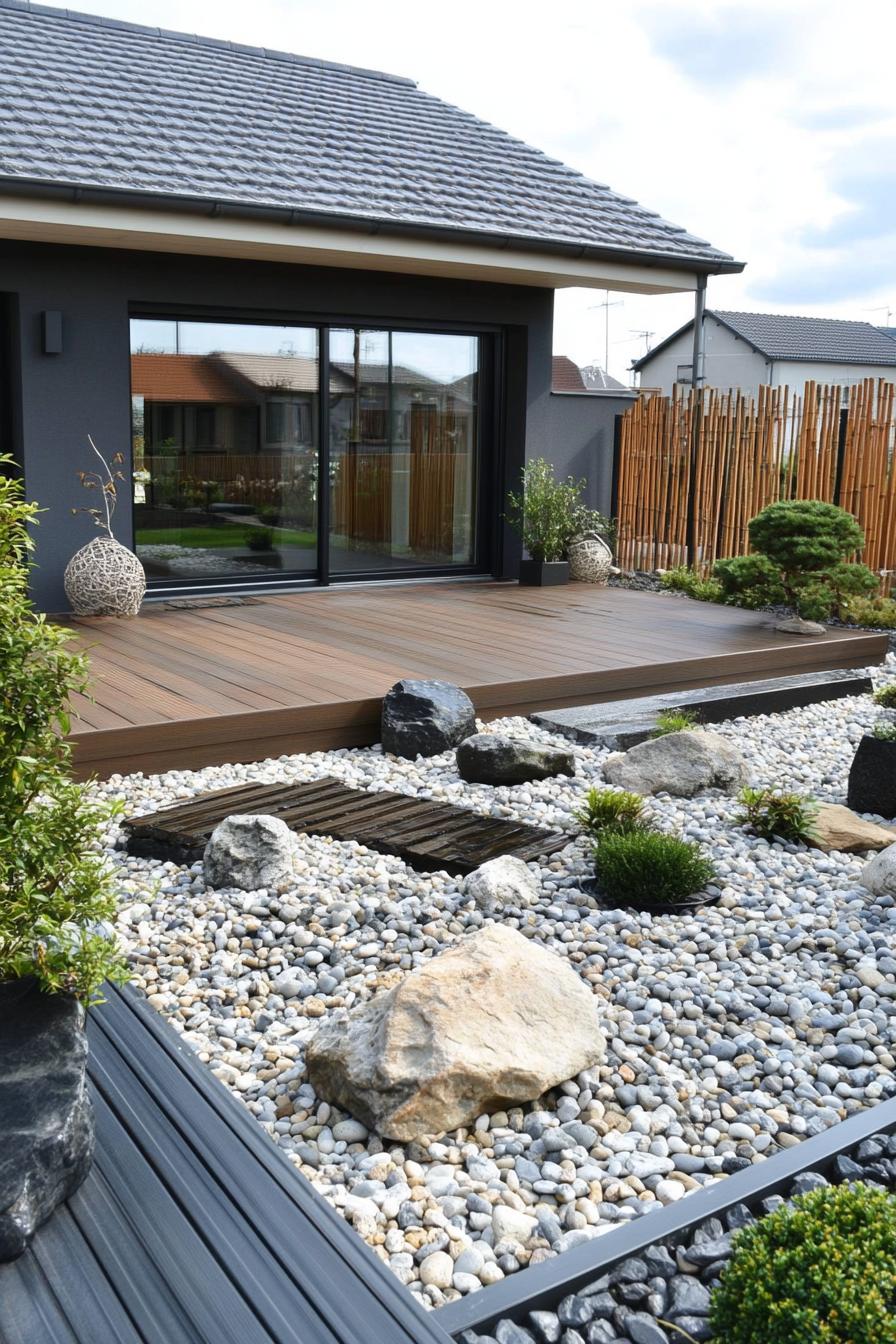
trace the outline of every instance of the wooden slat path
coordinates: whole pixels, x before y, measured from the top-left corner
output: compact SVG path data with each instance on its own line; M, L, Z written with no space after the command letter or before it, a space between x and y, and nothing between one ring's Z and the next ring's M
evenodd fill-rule
M108 1001L92 1014L90 1072L97 1119L97 1156L87 1181L38 1233L30 1249L19 1260L0 1267L0 1344L450 1344L450 1338L352 1229L296 1171L245 1108L181 1043L175 1032L132 993L111 990Z
M775 633L766 615L656 594L582 585L540 590L493 582L453 582L308 590L253 599L250 605L174 610L150 604L137 619L77 619L70 622L90 654L94 680L93 700L77 697L72 739L80 773L152 772L369 743L378 740L380 699L396 680L405 676L441 678L464 686L484 718L714 684L877 663L886 654L887 636L833 629L820 639Z
M451 804L440 804L399 793L356 789L328 776L305 784L246 785L210 792L193 801L154 813L129 818L123 822L129 853L191 863L202 857L206 842L216 826L228 816L239 814L275 814L295 831L329 835L338 840L350 840L399 857L418 869L466 874L498 855L511 855L526 861L556 852L567 845L569 837L520 823L485 816Z

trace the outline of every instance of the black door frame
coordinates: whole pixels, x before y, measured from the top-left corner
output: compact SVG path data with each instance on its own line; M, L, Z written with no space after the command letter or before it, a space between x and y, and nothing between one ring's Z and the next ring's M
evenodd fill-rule
M191 577L150 580L147 588L151 597L174 593L222 593L232 589L290 589L327 587L345 583L396 581L494 575L500 562L498 542L500 518L496 506L503 477L504 449L503 441L504 331L501 326L433 320L428 322L378 317L288 312L133 302L128 306L128 317L176 321L200 321L314 328L318 339L318 433L317 568L315 574L237 575L199 579ZM330 507L330 475L329 334L332 329L357 329L428 334L455 334L475 337L479 340L478 403L474 449L476 462L475 556L472 564L331 573L329 559ZM136 551L133 518L130 545Z

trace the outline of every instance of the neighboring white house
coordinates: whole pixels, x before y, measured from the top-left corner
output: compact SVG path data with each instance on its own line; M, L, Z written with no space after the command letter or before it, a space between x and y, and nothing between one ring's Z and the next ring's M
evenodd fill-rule
M760 385L788 386L799 390L807 380L849 386L869 377L896 379L896 341L872 324L861 321L706 310L704 332L705 347L703 384L724 389L735 388L755 394ZM670 394L674 385L692 383L693 320L632 363L632 369L640 375L641 386Z

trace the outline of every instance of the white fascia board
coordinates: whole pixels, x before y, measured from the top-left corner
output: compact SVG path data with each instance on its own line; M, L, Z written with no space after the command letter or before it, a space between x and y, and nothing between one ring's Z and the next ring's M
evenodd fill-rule
M0 238L212 256L222 256L485 281L552 288L585 287L648 294L694 291L696 274L667 266L584 259L522 250L382 233L365 233L249 219L9 196L0 198Z

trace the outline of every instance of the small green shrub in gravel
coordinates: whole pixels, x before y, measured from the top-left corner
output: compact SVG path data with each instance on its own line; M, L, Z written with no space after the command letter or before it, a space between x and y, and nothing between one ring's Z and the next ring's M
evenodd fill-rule
M660 712L657 716L656 724L650 735L653 739L666 735L691 729L697 725L697 717L695 712L685 709L668 709Z
M813 1190L735 1234L733 1255L711 1300L710 1322L717 1344L896 1344L896 1197L883 1190L859 1183Z
M874 693L873 698L875 703L885 708L896 708L896 679L878 688Z
M808 843L814 838L813 827L818 814L818 805L811 799L798 793L778 791L768 788L748 788L742 789L738 800L744 810L737 818L738 824L749 827L755 834L769 841L776 838L788 841Z
M597 840L610 831L617 833L646 828L649 824L643 815L644 799L640 794L615 788L600 789L592 787L587 794L583 806L574 812L574 816L586 834Z
M683 565L672 568L660 576L660 584L663 589L682 593L696 600L721 603L723 599L722 585L713 577L703 578L698 571Z
M878 740L885 741L896 741L896 724L888 722L879 721L874 726L872 730L872 736Z
M605 896L620 905L641 908L646 905L684 901L703 890L716 874L713 864L702 852L698 844L670 835L644 829L625 832L607 831L595 847L595 869L598 882Z
M865 627L883 629L896 629L896 601L890 598L876 597L856 597L847 602L840 612L841 618L848 623Z

